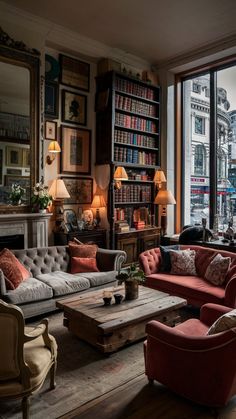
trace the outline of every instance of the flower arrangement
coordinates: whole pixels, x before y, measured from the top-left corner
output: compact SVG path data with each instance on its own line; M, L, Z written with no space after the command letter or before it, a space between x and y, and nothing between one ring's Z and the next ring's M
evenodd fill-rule
M19 205L21 204L21 200L25 192L25 189L21 187L22 186L16 183L13 183L11 186L11 191L9 197L12 204L13 205Z
M46 209L52 202L52 197L49 193L48 191L48 187L46 186L41 182L38 183L37 182L33 189L33 195L31 198L31 202L34 208L42 209Z
M145 275L143 271L134 263L128 267L121 270L116 277L118 279L119 283L126 282L133 282L135 281L139 283L139 284L145 282Z

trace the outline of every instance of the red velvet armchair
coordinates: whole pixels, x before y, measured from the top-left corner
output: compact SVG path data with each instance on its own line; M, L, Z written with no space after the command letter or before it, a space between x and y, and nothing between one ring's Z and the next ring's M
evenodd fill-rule
M209 328L219 316L233 309L224 306L213 304L206 304L201 308L200 319L190 319L172 328L154 320L146 324L147 339L144 343L145 369L146 374L150 382L156 380L165 385L178 394L200 404L217 407L225 405L236 392L236 328L232 329L210 336L206 335Z

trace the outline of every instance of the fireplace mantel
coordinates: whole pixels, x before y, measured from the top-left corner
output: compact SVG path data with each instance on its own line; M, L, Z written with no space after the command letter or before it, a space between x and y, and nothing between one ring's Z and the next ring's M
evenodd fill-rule
M24 236L24 248L39 247L48 247L48 221L52 214L50 213L41 214L43 213L31 213L25 214L17 213L15 214L0 214L0 236L11 236L20 234Z

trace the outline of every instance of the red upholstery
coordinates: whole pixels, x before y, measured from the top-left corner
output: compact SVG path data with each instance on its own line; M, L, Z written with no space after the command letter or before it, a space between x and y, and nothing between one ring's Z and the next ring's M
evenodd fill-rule
M212 304L206 304L201 309L200 320L195 319L191 319L173 328L154 320L146 324L147 339L144 344L145 370L147 376L149 380L156 380L165 385L177 393L195 402L210 406L224 406L236 392L236 359L235 355L236 347L236 329L233 329L213 335L207 337L206 332L213 321L221 315L231 310L230 308Z
M221 304L230 307L236 307L236 255L235 253L197 246L191 245L180 245L180 249L190 248L196 251L195 265L198 276L188 276L172 275L168 273L160 272L161 260L161 253L159 248L151 249L141 253L139 257L139 261L142 269L143 269L147 279L146 285L152 288L156 289L187 299L188 303L200 307L204 304L209 302L217 304ZM224 283L223 286L216 286L205 280L204 277L207 267L218 252L224 257L229 256L231 259L231 264Z

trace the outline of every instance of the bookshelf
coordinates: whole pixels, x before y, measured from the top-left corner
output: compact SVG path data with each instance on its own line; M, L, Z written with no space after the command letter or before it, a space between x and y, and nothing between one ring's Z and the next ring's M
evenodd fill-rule
M152 236L152 243L157 230L155 226L154 205L153 206L155 192L153 180L154 174L160 164L160 88L120 72L111 71L103 75L96 77L96 164L110 164L110 185L108 199L108 216L110 224L110 247L122 248L122 240L126 240L127 243L132 242L132 249L130 259L136 259L139 251L145 250L145 245L140 248L139 239L145 236L143 243L148 243L148 235ZM117 166L123 166L128 174L128 180L122 182L121 189L114 189L113 175ZM126 220L129 230L123 225Z

